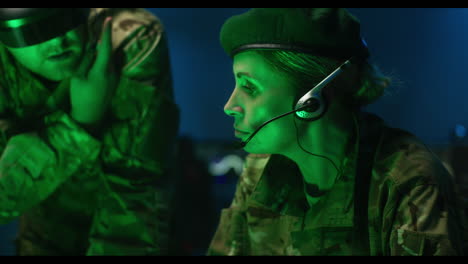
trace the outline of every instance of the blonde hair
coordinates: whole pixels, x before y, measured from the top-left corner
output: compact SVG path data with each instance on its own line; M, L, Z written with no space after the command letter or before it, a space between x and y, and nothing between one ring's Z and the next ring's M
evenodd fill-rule
M267 62L274 68L289 78L293 85L298 89L299 95L304 94L343 63L345 61L339 61L332 59L298 52L281 50L256 50L257 53L264 57ZM374 102L383 95L385 90L391 83L390 78L384 75L377 66L366 61L356 66L354 71L344 72L342 80L338 85L339 97L342 103L352 108L359 108Z

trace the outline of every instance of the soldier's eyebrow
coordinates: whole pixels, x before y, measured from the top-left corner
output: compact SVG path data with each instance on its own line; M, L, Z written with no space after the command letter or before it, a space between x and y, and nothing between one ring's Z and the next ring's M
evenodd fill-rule
M236 75L237 78L243 78L241 77L246 76L253 79L255 78L249 73L245 72L238 72Z
M237 72L236 75L237 79L241 80L243 79L248 82L252 84L253 85L260 87L262 86L262 84L261 80L252 75L251 73L247 72Z

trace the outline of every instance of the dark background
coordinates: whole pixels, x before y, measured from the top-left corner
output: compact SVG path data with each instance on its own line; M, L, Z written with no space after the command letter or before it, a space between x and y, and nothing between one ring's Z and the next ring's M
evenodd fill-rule
M219 31L224 21L230 16L244 12L247 8L147 8L162 20L168 35L171 57L176 101L181 110L179 158L182 163L178 176L180 180L176 202L180 212L175 218L174 254L191 255L203 255L217 223L220 209L229 205L234 189L239 166L245 153L229 150L228 145L233 139L232 119L223 114L223 107L234 86L231 60L223 51L219 43ZM468 95L468 9L448 8L348 8L350 12L359 18L362 24L362 35L368 44L372 55L372 61L394 79L393 84L382 99L368 107L368 111L376 113L386 120L389 125L402 128L411 132L435 148L446 147L453 143L452 131L456 124L468 125L467 103ZM0 228L0 255L13 255L12 239L16 229L16 222ZM217 169L222 172L214 172L215 164ZM224 171L218 167L224 164Z
M351 13L358 17L362 24L362 34L369 46L373 61L386 73L394 78L394 83L386 95L368 109L387 120L388 124L409 130L429 144L449 144L449 134L456 123L467 125L468 121L465 104L468 97L468 9L458 8L347 8ZM241 13L248 9L240 8L149 8L161 18L166 27L171 50L176 99L182 111L181 134L190 136L197 140L233 140L232 119L225 116L222 110L234 86L231 60L223 51L219 43L219 31L224 21L232 15Z

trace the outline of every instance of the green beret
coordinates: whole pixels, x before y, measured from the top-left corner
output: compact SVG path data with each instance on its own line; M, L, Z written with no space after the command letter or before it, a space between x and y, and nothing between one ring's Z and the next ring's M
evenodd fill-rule
M242 14L229 18L222 27L220 35L221 44L228 55L232 57L242 51L252 49L271 49L290 50L338 59L348 59L352 57L367 58L369 54L367 47L360 34L360 22L344 8L254 8Z

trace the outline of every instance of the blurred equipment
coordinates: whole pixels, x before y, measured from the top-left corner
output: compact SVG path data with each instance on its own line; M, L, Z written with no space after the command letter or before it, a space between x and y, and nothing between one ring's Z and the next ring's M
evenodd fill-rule
M434 146L433 148L447 169L451 174L463 200L466 212L468 216L468 135L466 126L460 124L456 124L450 134L451 143L443 146Z
M468 142L467 131L466 127L460 124L457 124L454 129L453 134L453 139L449 163L451 167L454 178L456 183L459 187L465 203L465 207L468 211Z
M229 207L233 197L238 178L242 170L245 154L242 150L232 149L233 142L198 142L189 137L180 137L177 151L177 183L174 206L175 212L173 218L172 255L192 256L205 255L218 223L221 209Z

